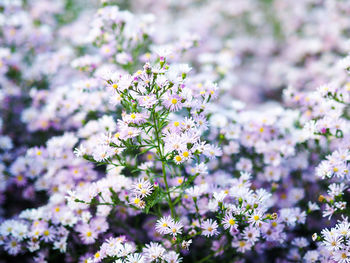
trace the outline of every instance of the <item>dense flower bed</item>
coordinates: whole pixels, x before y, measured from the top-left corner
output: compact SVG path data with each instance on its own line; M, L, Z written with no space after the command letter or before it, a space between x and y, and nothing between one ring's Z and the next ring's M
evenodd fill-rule
M168 262L350 262L349 182L350 174L350 1L312 0L295 1L283 0L191 0L137 0L133 1L95 0L3 0L0 6L0 262L71 262L94 263L102 262L125 263Z

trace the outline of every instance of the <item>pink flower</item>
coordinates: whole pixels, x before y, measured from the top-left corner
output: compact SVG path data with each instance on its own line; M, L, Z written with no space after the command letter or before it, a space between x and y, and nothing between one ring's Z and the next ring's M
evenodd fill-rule
M182 98L179 95L175 94L172 95L170 92L168 92L163 99L163 103L165 107L171 111L179 111L183 106L182 102Z

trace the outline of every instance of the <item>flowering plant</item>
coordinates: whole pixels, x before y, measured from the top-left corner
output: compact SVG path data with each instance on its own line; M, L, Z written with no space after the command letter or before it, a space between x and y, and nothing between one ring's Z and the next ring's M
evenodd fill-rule
M186 262L350 262L349 184L350 148L350 95L348 42L350 4L343 1L292 1L282 0L260 1L170 1L146 0L124 1L104 0L98 5L93 1L48 0L40 1L17 0L0 3L0 182L0 261L114 263L155 262L173 263ZM330 18L326 24L323 19L326 15Z

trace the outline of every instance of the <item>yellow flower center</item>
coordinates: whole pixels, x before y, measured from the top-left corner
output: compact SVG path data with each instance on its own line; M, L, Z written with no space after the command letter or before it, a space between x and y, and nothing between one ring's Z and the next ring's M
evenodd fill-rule
M179 162L183 159L178 155L175 157L175 159L178 163Z
M233 219L231 219L228 221L230 225L234 225L235 224L235 220Z
M177 99L173 98L171 101L172 104L175 104L179 101Z

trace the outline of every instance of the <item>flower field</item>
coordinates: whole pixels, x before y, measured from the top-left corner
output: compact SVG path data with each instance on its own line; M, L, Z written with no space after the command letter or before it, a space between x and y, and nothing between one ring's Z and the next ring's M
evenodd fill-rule
M0 263L14 262L145 263L181 263L194 262L263 263L312 262L350 263L350 95L350 1L344 0L19 0L1 0L0 9Z

